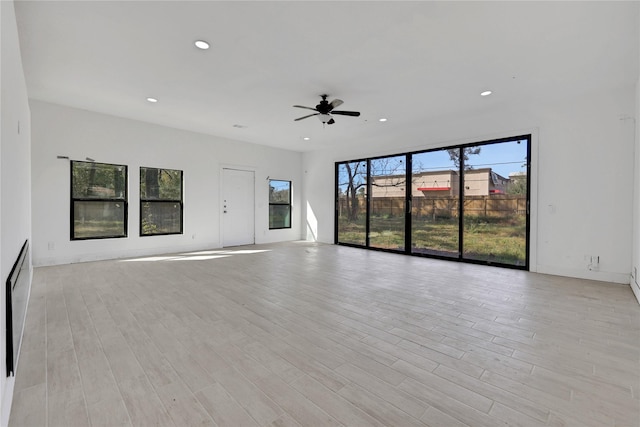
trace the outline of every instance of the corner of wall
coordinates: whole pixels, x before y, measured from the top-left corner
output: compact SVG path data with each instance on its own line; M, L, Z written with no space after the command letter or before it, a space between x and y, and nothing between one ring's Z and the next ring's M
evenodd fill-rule
M31 148L31 120L28 97L21 56L18 31L14 6L14 1L0 1L0 42L2 57L0 76L0 127L1 131L0 150L0 190L2 202L0 206L0 233L2 237L0 244L0 280L4 283L25 240L31 241L31 164L30 160ZM3 362L0 366L0 426L8 425L13 397L15 378L6 376L6 369ZM0 319L0 354L4 356L6 351L6 320L4 314ZM5 308L6 300L5 292L0 292L0 307Z
M636 85L635 119L634 178L633 207L632 244L632 258L631 263L632 271L630 277L630 282L631 288L638 302L640 303L640 279L638 275L640 271L640 73ZM638 67L640 71L640 31L637 38L638 45ZM638 19L638 28L640 28L640 10L639 8Z
M638 277L640 270L640 75L636 85L635 144L634 181L633 221L632 232L633 239L632 260L631 264L632 270L630 277L630 284L637 300L640 304L640 278Z

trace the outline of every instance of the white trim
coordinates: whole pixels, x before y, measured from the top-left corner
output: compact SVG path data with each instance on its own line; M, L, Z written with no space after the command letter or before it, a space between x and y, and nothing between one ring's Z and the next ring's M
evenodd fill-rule
M640 286L636 283L632 277L631 282L631 284L630 285L633 292L639 304L640 304Z
M608 282L618 284L629 285L629 275L620 273L601 271L578 270L570 268L544 265L537 265L537 272L543 274L547 274L580 279Z

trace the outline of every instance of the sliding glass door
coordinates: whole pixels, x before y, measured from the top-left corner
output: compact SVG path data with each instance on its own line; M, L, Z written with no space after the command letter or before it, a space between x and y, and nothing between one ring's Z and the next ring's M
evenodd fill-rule
M406 171L406 155L370 159L370 192L369 217L370 221L369 238L369 247L400 251L405 251L405 224L407 176Z
M527 155L528 145L526 140L515 140L491 144L470 146L462 148L463 176L463 257L465 259L518 266L526 266L527 254L527 196L528 180Z
M366 235L367 208L366 205L367 195L368 161L354 161L341 163L337 165L336 172L337 191L336 210L336 242L341 243L365 246L367 244Z
M530 134L516 137L383 157L336 163L336 243L409 254L528 269L529 209Z
M412 154L411 159L412 166L411 223L411 254L432 255L457 258L459 254L459 172L447 149Z

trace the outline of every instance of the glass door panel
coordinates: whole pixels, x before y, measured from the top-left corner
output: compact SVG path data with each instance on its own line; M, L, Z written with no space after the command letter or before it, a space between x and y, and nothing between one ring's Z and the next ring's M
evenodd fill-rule
M463 226L463 259L478 260L493 263L521 266L527 266L527 238L528 140L524 139L462 148L464 185Z
M369 216L370 220L369 241L370 247L401 251L405 251L406 180L406 155L378 158L370 160L370 201Z
M450 156L448 150L439 150L414 154L412 156L411 245L411 252L415 254L424 254L457 258L459 254L459 170L454 161L455 157Z
M367 161L354 161L337 164L337 216L336 220L337 228L337 242L342 243L366 246L366 219Z

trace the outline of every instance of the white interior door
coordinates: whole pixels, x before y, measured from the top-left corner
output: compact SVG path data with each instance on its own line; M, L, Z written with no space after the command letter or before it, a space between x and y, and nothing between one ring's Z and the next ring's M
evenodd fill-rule
M242 170L223 168L223 180L222 225L223 247L253 244L255 243L255 234L254 230L255 224L255 194L255 180L254 171Z

